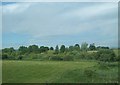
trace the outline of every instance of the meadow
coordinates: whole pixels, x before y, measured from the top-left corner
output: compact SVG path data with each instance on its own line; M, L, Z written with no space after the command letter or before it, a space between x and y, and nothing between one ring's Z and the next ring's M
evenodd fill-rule
M118 66L117 62L108 63L104 64L103 65L98 63L98 61L63 61L35 61L17 60L3 60L2 63L3 66L2 71L2 82L5 83L117 83L118 81Z
M118 83L118 61L120 61L119 55L118 52L120 50L116 49L111 49L108 47L99 46L97 47L93 44L88 47L88 45L87 43L83 43L80 48L79 44L76 44L72 46L66 47L65 45L61 45L60 49L58 45L55 48L51 47L40 46L40 47L36 45L31 45L27 47L23 46L21 46L17 49L12 48L14 47L8 48L6 48L2 49L2 83Z

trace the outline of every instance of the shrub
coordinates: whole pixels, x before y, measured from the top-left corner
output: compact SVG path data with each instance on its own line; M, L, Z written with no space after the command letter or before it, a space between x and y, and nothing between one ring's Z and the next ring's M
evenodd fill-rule
M90 53L86 52L81 52L79 56L80 56L81 59L87 59L91 60L92 59L96 59L96 55L97 56L95 52Z
M57 55L53 55L55 56L51 56L50 55L49 60L58 60L59 61L64 59Z
M80 52L76 51L73 51L66 54L68 56L73 56L73 58L78 59L80 59Z
M49 58L49 56L45 54L37 54L31 53L33 54L30 54L28 59L33 59L44 60L48 60Z
M16 57L12 55L4 54L2 54L2 58L3 60L6 59L11 60L15 60Z
M2 54L2 59L5 60L3 59L8 59L8 55L6 54Z
M81 59L85 59L86 53L88 52L80 52L80 57Z
M22 60L23 56L18 56L18 60Z
M85 59L93 59L93 53L86 53L85 55Z
M65 55L63 58L64 61L73 61L74 59L74 57L70 55Z
M101 49L103 50L99 50L97 53L98 58L97 56L97 58L98 60L106 62L115 61L115 57L116 58L114 51L113 53L113 50L107 49Z

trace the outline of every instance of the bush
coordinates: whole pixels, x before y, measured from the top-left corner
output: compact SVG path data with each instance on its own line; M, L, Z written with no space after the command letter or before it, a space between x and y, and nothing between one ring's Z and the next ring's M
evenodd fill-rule
M68 54L64 56L63 59L65 61L73 61L74 59L74 57Z
M6 59L11 60L15 60L16 58L16 56L6 54L2 54L2 59L5 60Z
M55 60L60 61L64 59L57 55L53 55L55 56L51 56L50 55L49 60Z
M86 53L85 55L85 59L91 59L89 60L93 59L94 55L93 54L95 53Z
M115 52L114 54L113 50L107 49L101 49L103 50L99 50L97 53L98 58L97 56L97 58L98 60L106 62L115 61L116 59Z
M65 54L68 56L74 56L75 59L80 59L80 52L76 51L72 51L72 52Z
M86 53L88 52L80 52L80 57L81 59L85 59Z
M96 55L97 57L96 52L88 53L90 52L80 52L80 55L79 55L81 59L85 59L89 60L96 59Z
M49 60L49 56L45 54L35 54L34 53L30 54L27 58L26 55L24 58L30 59L34 59L37 60L35 59L40 60Z
M23 56L18 56L18 60L22 60Z
M8 59L8 55L6 54L2 54L2 59L5 60L3 59Z

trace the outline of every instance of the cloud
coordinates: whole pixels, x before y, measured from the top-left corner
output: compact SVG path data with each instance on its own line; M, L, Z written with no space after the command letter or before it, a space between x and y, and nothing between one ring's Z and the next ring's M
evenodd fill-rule
M74 16L78 16L82 19L87 19L92 18L98 16L99 17L106 14L108 15L108 13L110 13L114 11L114 10L118 8L117 4L115 3L102 3L96 4L90 3L94 5L83 7L82 9L81 7L75 10L71 11L68 13L67 14L70 14ZM65 15L67 16L69 15Z
M111 36L113 38L117 39L117 5L118 7L117 3L53 3L28 3L24 2L26 3L19 3L8 5L4 5L3 8L4 13L3 18L3 33L13 33L26 34L32 36L31 38L35 38L27 40L31 42L36 42L40 39L52 36L72 35L76 35L77 34L81 35L81 33L87 36L88 33L91 32L98 32L98 38L106 36ZM109 41L109 37L108 38Z
M14 14L22 12L26 10L31 4L29 3L24 4L26 3L16 3L14 4L3 5L3 13L10 13Z
M0 50L2 47L2 7L0 5ZM0 3L1 5L1 1Z
M11 31L18 32L24 32L28 31L28 33L35 35L46 36L44 35L55 34L53 35L62 34L66 34L80 32L80 31L82 32L83 30L93 28L93 25L90 25L89 21L88 23L87 21L88 19L96 16L100 17L103 12L106 13L107 13L107 11L103 9L105 9L109 7L113 9L113 8L109 6L113 6L111 5L106 4L98 6L98 10L94 9L97 7L96 5L91 7L79 8L76 10L70 10L70 12L67 12L67 15L63 13L60 13L61 10L63 10L65 9L61 7L61 8L56 7L56 8L50 4L43 3L42 5L41 3L34 6L33 6L29 8L24 12L20 13L16 15L10 15L10 14L4 17L3 20L5 17L6 23L13 25L10 27L12 27ZM9 7L9 10L14 13L23 11L25 9L27 9L23 6L28 7L28 4L24 3L25 4L12 5L14 6ZM2 9L4 10L8 10L7 7L5 8ZM10 22L10 20L15 20L13 21L15 22ZM84 22L82 22L82 20L87 20ZM15 29L13 29L13 26L15 26ZM91 18L90 20L93 22ZM110 8L108 11L111 10ZM102 21L105 22L106 20ZM75 29L74 31L72 30ZM10 19L8 20L6 19ZM62 4L61 5L62 7ZM20 7L22 8L19 8ZM18 9L18 12L17 11ZM30 29L32 30L29 30Z
M3 0L1 1L8 2L118 2L120 0L33 0L35 1L31 0Z

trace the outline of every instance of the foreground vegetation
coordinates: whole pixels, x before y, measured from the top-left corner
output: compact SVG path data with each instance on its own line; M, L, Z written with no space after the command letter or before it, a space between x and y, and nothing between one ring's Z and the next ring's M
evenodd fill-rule
M27 47L23 46L21 46L17 49L16 50L12 47L10 48L6 48L2 49L2 59L5 60L42 60L40 61L47 60L64 61L69 61L82 60L80 59L85 60L95 60L107 62L112 62L119 61L120 59L119 54L116 52L119 50L113 51L115 50L108 48L110 47L106 47L100 46L96 47L94 43L89 45L85 42L86 43L82 43L81 46L78 44L76 44L73 46L66 47L65 45L61 45L60 49L58 46L58 44L55 48L55 50L53 47L49 47L41 46L40 47L36 45L31 45Z
M118 81L118 71L117 62L102 64L104 63L99 63L96 61L40 61L20 61L12 60L10 61L6 60L4 61L3 62L3 83L117 83Z
M57 44L55 48L51 47L40 46L40 47L36 45L31 45L27 47L23 46L21 46L17 49L12 48L14 47L8 48L6 48L2 49L2 54L1 58L3 61L3 66L2 72L3 72L2 76L3 80L3 83L117 83L118 81L118 63L116 62L120 61L120 55L118 51L120 51L120 50L116 49L111 49L108 47L100 46L96 47L94 43L89 45L85 42L86 43L82 43L81 46L78 44L76 44L73 46L66 47L65 45L61 45L60 49L58 45Z

